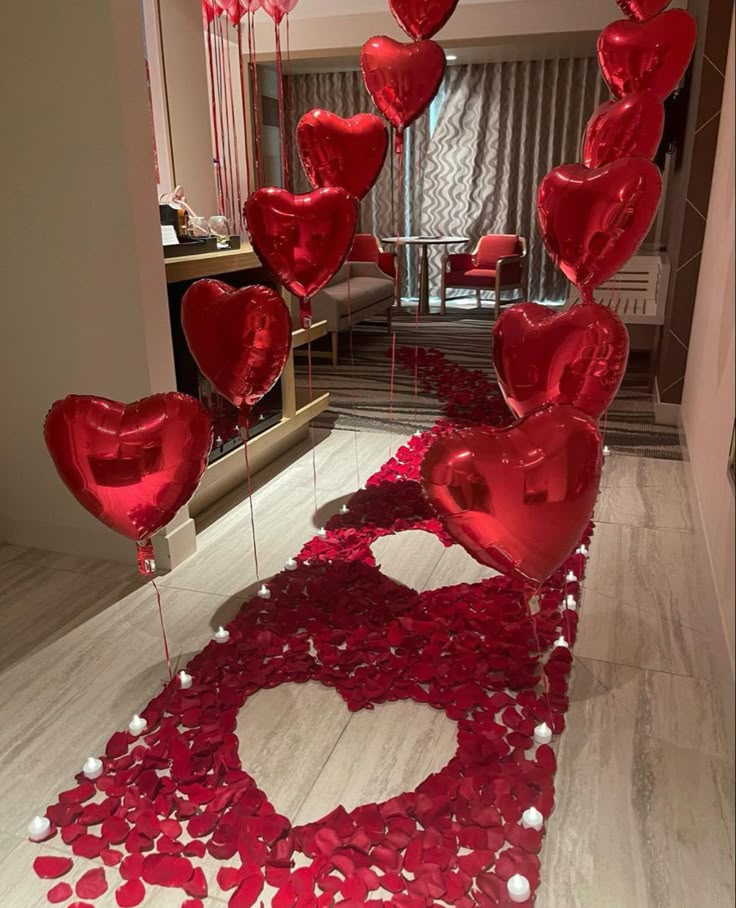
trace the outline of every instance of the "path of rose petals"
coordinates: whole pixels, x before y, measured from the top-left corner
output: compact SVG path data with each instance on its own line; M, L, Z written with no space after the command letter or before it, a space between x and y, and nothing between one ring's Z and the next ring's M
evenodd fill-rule
M150 731L139 739L122 730L111 735L103 754L104 774L93 783L80 776L45 812L75 856L99 860L121 878L114 893L122 908L141 905L150 886L180 890L183 908L200 908L209 891L201 862L206 854L222 863L216 883L234 908L263 904L265 884L277 892L269 900L275 908L454 905L463 908L511 905L505 882L516 873L529 878L533 893L539 884L542 833L521 826L522 812L533 805L547 818L554 807L555 756L550 746L534 746L533 729L542 721L561 733L568 704L569 648L551 646L561 633L573 644L578 615L564 606L567 593L578 594L579 583L565 583L568 570L583 579L584 557L576 553L541 589L533 615L516 583L502 577L419 593L384 576L376 565L370 546L379 537L417 528L433 533L447 546L453 544L424 498L418 480L421 458L436 436L470 424L502 425L510 419L496 387L485 376L448 363L438 351L419 350L418 375L425 390L440 389L447 415L431 430L412 437L350 500L348 513L330 519L325 536L312 538L297 556L297 570L283 572L270 580L271 600L251 599L229 626L228 644L210 644L186 667L195 680L192 689L181 691L175 678L142 710ZM403 698L430 704L458 723L457 749L452 761L409 793L348 811L340 807L318 822L297 827L274 809L240 761L235 731L239 711L256 691L309 680L334 688L353 712ZM93 899L108 886L103 870L87 872L77 883L77 895ZM69 872L56 858L33 865L45 879ZM64 881L46 893L50 902L72 898L72 887ZM414 369L414 350L399 352L399 360Z

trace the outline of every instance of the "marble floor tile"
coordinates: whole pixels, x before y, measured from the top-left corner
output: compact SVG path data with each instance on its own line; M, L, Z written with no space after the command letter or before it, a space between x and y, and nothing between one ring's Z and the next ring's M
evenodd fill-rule
M292 819L296 816L349 722L351 717L343 698L334 690L313 681L303 684L284 684L274 689L261 691L249 699L239 714L236 732L240 742L239 751L243 767L254 779L278 812Z
M302 804L296 818L299 824L318 820L340 804L350 811L361 804L379 802L413 789L430 774L443 768L454 755L457 747L457 725L442 712L412 701L378 704L374 710L362 710L353 714L318 778Z
M629 666L707 679L711 678L711 655L707 636L665 616L659 610L636 608L622 603L613 598L586 588L582 597L579 630L574 650L577 656Z
M702 630L700 566L695 562L695 548L693 534L670 530L601 523L596 525L584 582L584 588L617 600L623 604L644 610L656 610L664 619L676 621L687 627Z
M693 528L692 516L686 489L681 495L675 484L671 490L656 486L608 486L601 489L593 516L596 521L630 526L676 530L690 532Z
M558 753L557 806L549 822L542 856L543 878L537 901L540 908L644 908L690 908L697 903L717 908L733 905L733 765L725 748L720 714L709 683L699 680L587 660L576 660L571 705Z
M678 496L687 494L686 481L688 467L685 462L650 458L626 456L613 454L605 459L602 476L601 487L632 488L658 487L666 489L669 495L675 491Z
M453 545L448 548L443 546L427 584L426 589L431 590L460 583L477 583L485 579L500 576L496 571L478 562L459 545Z

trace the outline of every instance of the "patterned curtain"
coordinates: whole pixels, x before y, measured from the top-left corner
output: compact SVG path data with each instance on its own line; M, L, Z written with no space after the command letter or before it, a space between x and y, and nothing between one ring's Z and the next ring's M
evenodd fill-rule
M421 215L421 173L429 140L430 117L430 113L419 118L407 132L403 165L403 182L400 178L398 161L393 149L393 137L382 173L373 189L361 204L359 232L373 233L380 238L401 234L409 235L419 233L419 219ZM299 118L314 108L326 109L346 119L362 112L377 112L363 82L360 71L335 72L296 74L286 79L286 90L290 108L289 133L293 138ZM399 271L402 297L415 296L418 279L418 270L415 256L408 247L402 247ZM293 177L293 191L299 193L308 192L311 188L301 166L295 144L293 139L290 145L291 170Z
M566 281L546 255L536 222L536 194L541 179L552 168L566 162L578 161L583 129L594 108L608 96L595 58L495 63L450 67L445 80L443 105L426 154L421 195L421 232L467 235L474 243L485 233L520 233L528 238L530 251L529 272L529 299L550 301L562 299L566 293ZM432 287L439 286L441 252L433 255Z

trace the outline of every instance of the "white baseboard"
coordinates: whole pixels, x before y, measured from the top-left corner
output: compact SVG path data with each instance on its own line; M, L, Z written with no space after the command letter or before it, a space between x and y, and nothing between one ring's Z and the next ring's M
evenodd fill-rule
M676 426L680 426L680 412L681 408L679 404L668 403L660 401L658 382L655 377L653 395L653 399L655 423L661 425Z

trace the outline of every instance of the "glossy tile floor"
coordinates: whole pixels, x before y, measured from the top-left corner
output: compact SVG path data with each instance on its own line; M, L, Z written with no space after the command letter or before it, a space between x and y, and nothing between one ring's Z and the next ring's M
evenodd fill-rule
M550 820L543 856L543 881L536 904L544 908L690 908L695 904L711 908L733 904L733 770L711 672L710 645L701 620L702 601L683 463L613 455L607 460L582 608L568 729L558 744L557 808ZM24 841L27 821L71 782L79 766L156 693L164 673L154 594L127 567L7 546L0 548L0 799L0 907L25 908L44 905L47 886L29 870L36 855L65 849L58 839L40 848ZM399 703L350 716L334 692L309 684L258 693L242 711L239 722L242 758L277 807L298 821L316 819L341 801L348 807L397 794L444 765L454 750L455 724L429 707ZM316 517L309 447L305 444L258 476L254 498L262 574L274 573L387 457L395 436L321 431L316 449L318 482ZM202 519L199 554L160 581L168 631L178 664L186 662L235 613L255 582L247 505L238 492ZM383 571L420 591L489 575L457 546L445 551L421 532L380 540L376 549ZM179 908L183 896L156 890L143 903L152 908ZM115 906L111 890L94 904ZM86 862L77 858L75 880Z

